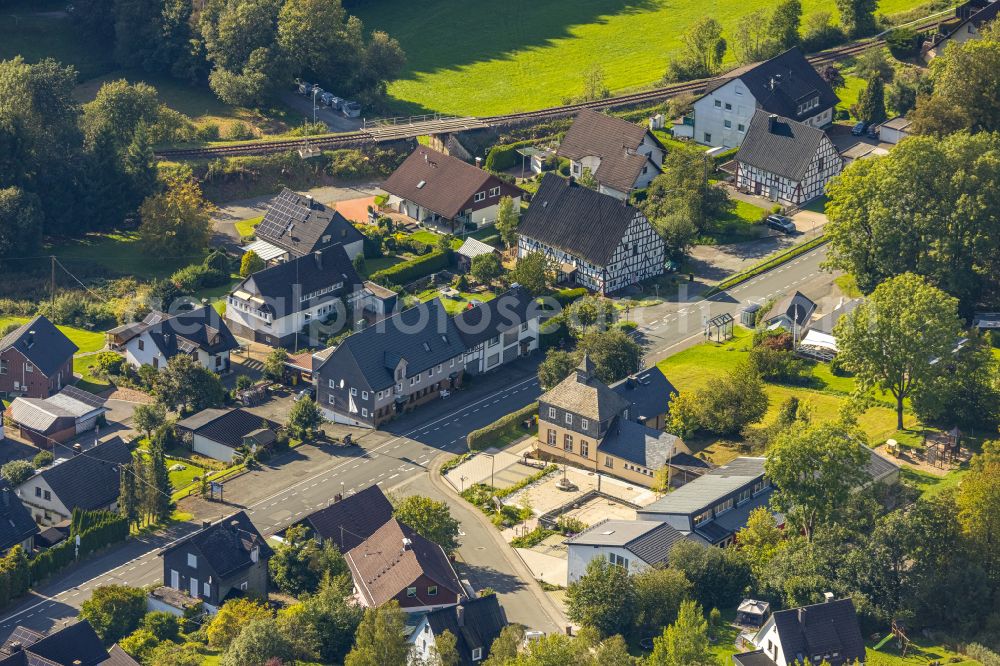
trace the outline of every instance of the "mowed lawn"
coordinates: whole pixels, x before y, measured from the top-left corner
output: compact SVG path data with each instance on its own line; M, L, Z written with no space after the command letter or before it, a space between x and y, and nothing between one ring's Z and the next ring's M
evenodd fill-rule
M82 239L68 241L51 249L53 253L71 272L76 264L100 265L113 274L134 276L144 280L165 278L180 268L202 261L207 254L207 250L199 250L188 255L167 257L147 255L139 249L138 234L134 232L119 232L103 234L89 234Z
M697 390L705 386L711 378L722 376L740 361L747 358L752 332L737 326L735 339L726 343L703 343L670 356L656 364L680 391ZM774 419L782 402L793 396L811 406L814 420L818 422L837 420L841 407L849 400L849 395L854 389L854 381L850 377L834 377L826 364L814 364L812 371L812 386L794 386L768 383L765 390L769 398L769 408L763 422L768 423ZM895 429L896 418L894 410L885 402L869 409L859 417L859 424L869 437L871 446L877 446L890 437L901 438ZM908 429L918 424L913 414L905 413L903 422Z
M364 21L366 28L384 30L400 41L407 55L407 67L401 78L388 86L400 114L433 111L460 114L488 115L553 106L582 92L584 71L597 64L604 70L605 83L613 92L648 85L660 80L670 59L681 51L681 33L702 16L712 16L722 23L728 39L740 16L773 4L760 0L736 3L719 0L576 0L570 3L553 0L507 0L501 3L468 2L464 0L383 0L377 3L355 3L350 9ZM881 0L877 11L888 14L919 6L921 0ZM826 10L837 16L835 4L827 0L803 0L804 15Z

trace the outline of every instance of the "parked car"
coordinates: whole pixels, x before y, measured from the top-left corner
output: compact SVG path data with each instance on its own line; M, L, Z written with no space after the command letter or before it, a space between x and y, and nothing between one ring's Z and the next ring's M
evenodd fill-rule
M342 105L342 111L345 116L350 118L359 117L361 112L361 104L355 101L345 100Z
M851 134L855 136L862 136L868 128L869 123L862 121L857 122L851 130Z
M330 106L330 101L334 97L331 93L327 92L323 92L319 97L320 103L325 106Z
M786 216L778 215L769 215L766 219L766 223L769 228L778 230L788 234L794 233L796 229L794 222Z
M341 111L344 99L336 96L332 96L328 105L333 111L337 112Z
M866 134L867 137L873 139L879 139L880 129L877 125L872 125L868 127Z
M313 398L313 388L309 388L303 389L297 393L294 399L295 403L305 398Z
M310 94L313 86L309 83L304 81L299 81L297 89L298 93L302 95L306 95Z

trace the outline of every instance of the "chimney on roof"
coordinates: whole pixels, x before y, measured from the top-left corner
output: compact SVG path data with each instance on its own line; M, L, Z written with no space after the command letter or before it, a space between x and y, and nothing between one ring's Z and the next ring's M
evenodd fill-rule
M831 591L827 591L823 593L824 599L824 603L828 603L833 601L834 599L834 595Z
M480 157L476 157L475 160L475 164L477 168L482 168L482 158Z
M456 606L456 619L458 627L465 627L464 613L465 609L463 603L461 603Z
M806 621L807 611L806 607L801 607L797 609L798 621L800 625L805 625Z
M314 257L317 268L321 270L323 269L323 262L322 253L321 249L314 252Z
M203 520L202 523L202 527L203 529L207 529L211 524L211 522L207 520Z
M424 151L423 155L425 163L429 163L429 157L427 153L425 152Z
M777 124L778 116L775 114L770 114L768 118L768 129L769 133L774 133Z
M310 209L312 209L313 208L314 198L312 195L306 195L307 204Z
M21 641L12 641L8 646L8 650L10 654L14 654L21 651L23 647Z
M405 551L410 550L412 546L412 542L410 538L404 537L402 540L402 550Z
M80 444L76 442L73 446L73 448L74 456L78 455L82 452L82 448ZM96 446L96 441L95 444Z
M259 558L260 549L259 545L255 543L252 547L250 551L250 556L251 562L256 563L258 562Z
M27 349L31 349L34 343L35 331L30 329L25 340Z

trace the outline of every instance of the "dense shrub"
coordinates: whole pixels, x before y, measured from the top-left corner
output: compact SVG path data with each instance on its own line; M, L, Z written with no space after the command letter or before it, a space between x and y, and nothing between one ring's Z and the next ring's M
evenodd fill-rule
M127 518L107 511L91 512L80 512L74 511L73 526L82 526L82 531L76 531L71 525L71 538L66 540L55 546L38 554L30 563L31 581L36 582L45 578L73 562L76 557L75 537L80 536L79 557L82 558L106 546L127 540L130 528Z
M203 264L192 264L173 273L170 280L181 292L191 293L209 287L221 286L229 281L228 273L209 267Z
M808 382L810 376L808 362L795 356L793 352L769 347L763 345L750 351L749 360L764 380L795 384L802 384Z
M921 35L911 28L902 27L891 30L886 36L886 42L892 55L896 58L901 60L910 58L916 55L919 51Z
M483 165L485 169L496 172L506 170L519 165L523 158L517 151L521 148L533 145L538 141L533 139L529 139L510 143L503 143L494 145L490 150Z
M381 285L386 286L390 284L405 284L427 276L434 272L447 268L449 264L449 258L445 253L435 250L423 256L397 264L385 269L378 271L370 276L371 280Z
M492 423L482 428L474 430L467 435L467 443L470 451L481 450L494 444L500 439L504 433L514 428L519 428L522 422L534 416L538 408L538 403L534 402L514 412L509 413Z

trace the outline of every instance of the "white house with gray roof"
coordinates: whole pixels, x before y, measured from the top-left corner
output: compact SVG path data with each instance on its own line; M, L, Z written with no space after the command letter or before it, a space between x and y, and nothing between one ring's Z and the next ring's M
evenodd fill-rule
M759 110L766 114L776 114L816 128L824 127L832 122L834 109L839 100L831 87L815 70L799 47L793 48L767 61L735 70L727 77L709 83L704 95L694 102L694 140L704 145L731 148L739 146L743 143L754 115Z
M739 189L788 205L801 205L823 195L827 183L843 170L843 161L835 146L824 131L814 126L758 110L753 117L743 142L735 157L737 166L736 183Z
M662 566L667 563L670 550L676 543L687 538L702 543L706 542L696 535L685 535L665 522L648 520L621 520L607 519L599 522L580 533L566 540L568 559L567 585L577 581L586 573L587 565L594 559L605 559L631 573L638 573L652 566Z

